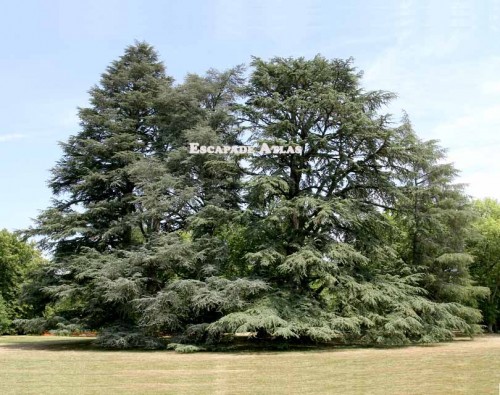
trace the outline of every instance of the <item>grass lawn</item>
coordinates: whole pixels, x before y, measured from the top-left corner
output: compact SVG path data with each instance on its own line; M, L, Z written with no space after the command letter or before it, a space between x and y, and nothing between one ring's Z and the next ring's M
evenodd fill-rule
M102 351L93 349L90 345L91 339L26 336L0 337L0 394L233 394L481 394L499 394L500 372L500 336L481 336L472 341L462 340L431 346L382 349L335 349L308 351L207 353L181 354L170 351L142 352L136 351Z

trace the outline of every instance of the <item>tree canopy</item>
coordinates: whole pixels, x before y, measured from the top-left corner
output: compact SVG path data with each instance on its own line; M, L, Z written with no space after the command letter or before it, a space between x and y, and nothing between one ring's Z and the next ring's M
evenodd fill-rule
M29 280L30 274L42 264L43 260L39 252L35 249L33 245L24 242L16 235L4 229L0 231L0 333L7 332L13 320L29 312L30 306L20 301L23 285Z
M480 299L479 305L484 316L484 321L490 332L497 332L500 328L500 203L493 199L485 199L475 201L473 206L476 216L474 223L474 228L475 232L471 233L468 238L468 250L475 258L471 268L471 272L474 277L480 284L489 288L490 292L486 297Z
M382 111L395 95L384 91L366 91L352 59L254 58L247 73L243 65L224 71L210 70L204 75L189 74L181 84L172 81L151 45L137 42L107 68L98 86L91 88L91 107L79 110L81 130L62 145L64 155L54 168L50 186L55 196L53 205L44 211L26 235L42 237L41 245L52 252L51 267L39 281L44 281L43 291L58 315L69 311L55 307L72 305L71 313L83 326L100 331L99 343L106 347L160 347L165 333L175 336L170 346L183 351L188 343L209 348L237 334L278 341L403 344L447 340L457 331L472 335L478 332L481 315L474 304L486 291L472 282L468 271L472 259L464 249L471 210L461 187L452 183L456 172L450 164L440 165L445 155L436 142L419 140L406 114L398 121ZM299 153L287 155L263 154L248 156L188 153L188 144L269 144L301 147Z

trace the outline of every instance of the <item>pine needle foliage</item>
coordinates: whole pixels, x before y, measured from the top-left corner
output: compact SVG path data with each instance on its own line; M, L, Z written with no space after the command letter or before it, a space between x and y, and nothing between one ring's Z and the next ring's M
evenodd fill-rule
M46 271L51 280L42 289L54 305L63 301L78 306L78 317L89 327L100 330L99 344L105 347L162 347L161 336L174 336L169 348L190 353L237 335L278 341L377 344L427 343L451 339L455 330L473 335L481 318L473 303L482 291L473 285L468 274L470 258L463 250L468 214L464 192L452 184L455 171L450 165L437 165L443 154L434 142L422 142L416 136L407 117L398 123L382 110L396 95L383 91L365 91L361 84L362 74L355 69L352 59L294 58L253 59L247 80L242 65L223 72L209 70L204 76L190 75L177 86L167 74L155 51L147 43L135 43L103 73L100 85L91 89L91 107L79 110L82 130L63 144L64 155L54 169L50 185L56 197L53 206L44 211L28 234L42 236L42 245L53 250L52 271ZM188 142L210 145L249 143L301 147L301 153L289 155L262 154L246 157L213 154L189 155Z

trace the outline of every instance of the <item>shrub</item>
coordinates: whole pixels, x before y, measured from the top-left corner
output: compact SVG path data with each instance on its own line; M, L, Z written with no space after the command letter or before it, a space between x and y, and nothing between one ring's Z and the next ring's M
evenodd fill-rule
M11 321L9 318L9 316L6 304L4 300L0 294L0 334L4 334L8 332L8 330L11 325Z
M203 351L206 349L205 348L193 345L187 344L173 343L169 343L167 347L167 349L173 350L180 353L191 353L196 352Z
M151 350L158 349L164 349L166 345L162 339L156 338L139 331L137 329L118 326L112 326L104 329L99 333L95 342L96 345L103 348L114 349L147 349Z

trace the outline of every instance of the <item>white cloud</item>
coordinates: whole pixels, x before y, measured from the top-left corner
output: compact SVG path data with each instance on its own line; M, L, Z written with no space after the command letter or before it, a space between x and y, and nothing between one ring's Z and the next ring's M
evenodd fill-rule
M0 134L0 143L2 142L6 142L14 140L19 139L25 138L26 136L22 134Z
M476 147L480 148L486 146L492 148L496 147L498 150L498 144L500 144L500 111L500 104L482 108L472 108L465 114L455 119L448 120L437 125L433 131L434 135L441 140L450 142L452 147L467 147L472 148Z
M496 95L500 94L500 81L488 81L484 83L483 83L481 87L481 92L485 94L489 94Z
M478 172L462 176L460 181L468 185L466 189L467 193L476 198L481 198L490 197L495 199L500 200L500 184L487 173L489 172Z
M447 142L449 148L448 153L448 159L453 162L458 169L463 170L459 181L468 184L467 190L473 197L489 197L500 198L500 162L499 158L500 148L500 105L494 105L489 107L471 109L469 113L455 119L437 125L433 132L441 141Z
M418 135L425 139L439 139L440 145L448 149L448 159L462 172L456 182L469 184L466 191L474 197L492 197L500 199L500 119L500 107L499 103L500 83L498 72L500 65L500 57L485 53L473 58L465 58L461 56L461 46L472 40L467 32L454 31L447 35L437 36L430 34L420 37L412 32L398 43L382 52L365 70L365 83L368 89L384 89L396 92L399 98L390 106L389 111L397 114L402 107L407 111Z

